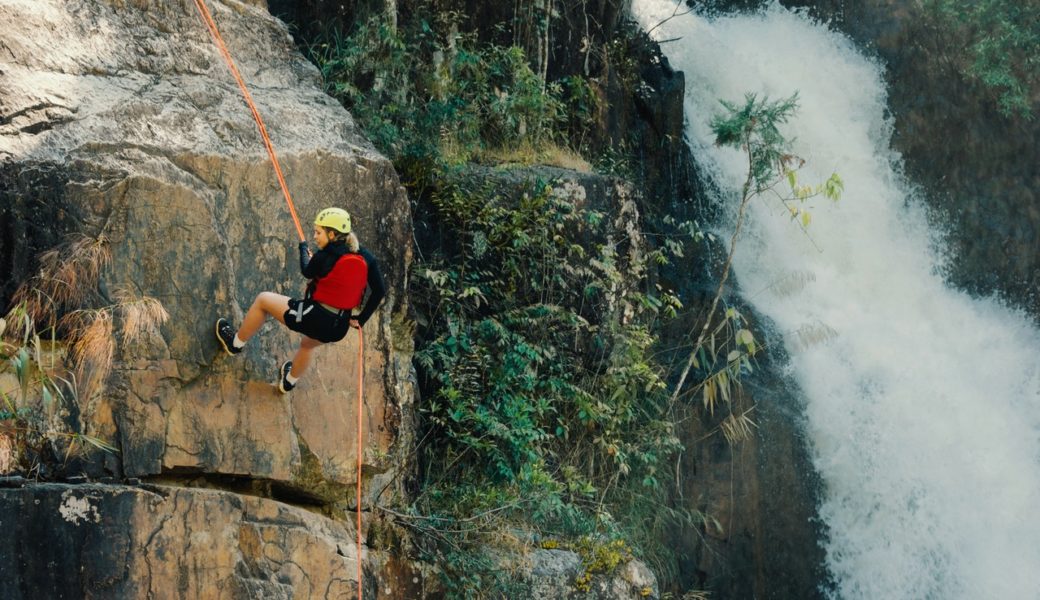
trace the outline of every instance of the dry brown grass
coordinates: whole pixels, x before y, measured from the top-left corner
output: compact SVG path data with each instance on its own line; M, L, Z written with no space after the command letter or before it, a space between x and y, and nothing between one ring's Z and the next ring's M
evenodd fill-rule
M104 440L69 430L62 418L66 406L77 405L85 423L113 368L117 345L116 316L121 317L121 341L128 345L168 319L167 310L154 298L135 295L125 290L115 290L115 304L98 308L86 308L103 299L98 292L99 282L111 259L108 240L103 236L92 238L80 235L39 256L39 271L16 291L13 308L0 322L0 332L10 343L0 342L0 355L11 359L0 366L0 371L11 369L22 391L20 406L31 410L5 424L7 436L15 435L16 446L36 448L62 441L66 458L89 447L110 451L117 450ZM54 361L62 346L54 343L59 330L64 338L65 377L58 375ZM15 461L28 472L37 467L16 456L6 456L7 462ZM48 350L40 336L49 330L51 345ZM45 370L44 359L50 355L50 368ZM5 404L13 406L5 394Z
M111 372L115 355L115 340L112 313L110 309L91 309L71 312L63 317L60 324L67 334L70 345L70 355L77 380L83 383L88 398L101 387Z
M0 430L0 475L5 475L14 471L18 465L18 458L15 445L11 435Z
M22 314L16 315L13 311L8 313L7 317L16 325L17 329L11 328L11 336L21 337L34 329L34 323L39 322L44 322L52 315L57 314L61 305L45 291L37 286L43 284L44 278L34 277L20 286L16 291L11 302L21 310Z
M824 323L818 322L804 325L795 331L796 339L796 348L800 351L804 351L826 342L838 336L838 332Z
M168 320L169 314L157 299L145 296L137 296L125 289L120 289L115 292L118 308L122 315L122 339L124 344L129 344L139 339L144 332L157 328Z
M730 414L720 425L723 434L728 443L732 446L747 440L752 436L753 429L758 427L748 415L752 409L750 409L740 414Z
M38 272L18 288L13 299L15 308L8 313L4 328L9 337L22 337L23 344L34 336L36 331L60 328L68 344L72 368L88 397L102 387L112 369L116 347L114 315L119 314L122 318L121 338L124 344L131 343L147 331L165 322L169 315L158 300L145 296L138 296L125 289L115 290L115 304L99 309L81 309L97 292L99 280L111 261L109 241L103 234L95 238L77 235L58 247L40 254Z
M74 365L73 370L86 391L93 391L108 378L115 355L115 313L123 317L122 342L127 345L171 317L155 298L137 295L125 289L115 290L115 304L99 309L79 309L97 290L102 274L111 261L108 239L103 235L96 237L76 235L54 249L40 255L40 268L33 277L20 286L14 297L15 308L8 313L4 326L9 336L31 339L36 331L59 328L69 342L69 357ZM73 308L73 310L58 319L58 315Z
M140 339L144 333L157 328L169 318L168 313L159 301L147 296L138 296L125 289L118 289L115 293L116 303L108 307L73 311L61 319L60 326L65 331L70 347L70 355L78 381L83 382L87 398L100 389L111 372L114 363L116 347L115 314L122 316L121 340L125 346Z
M479 162L494 164L516 164L525 166L534 165L543 165L563 168L585 173L592 172L593 168L591 164L576 152L565 147L550 145L537 148L525 145L514 148L508 148L488 149L481 152L476 158Z
M24 313L32 321L31 326L23 321L18 324L30 328L45 324L53 326L57 315L66 308L79 306L96 290L101 274L111 261L108 239L103 235L93 238L77 234L60 246L42 253L39 258L40 266L38 273L21 285L15 293L12 300L13 305L23 307Z

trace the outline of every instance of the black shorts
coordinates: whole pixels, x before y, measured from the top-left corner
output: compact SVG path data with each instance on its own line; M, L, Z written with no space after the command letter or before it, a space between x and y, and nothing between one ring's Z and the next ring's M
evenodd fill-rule
M335 342L344 338L349 330L353 311L343 310L338 313L330 311L319 303L309 299L290 299L288 302L289 308L283 315L284 322L289 329L325 343Z

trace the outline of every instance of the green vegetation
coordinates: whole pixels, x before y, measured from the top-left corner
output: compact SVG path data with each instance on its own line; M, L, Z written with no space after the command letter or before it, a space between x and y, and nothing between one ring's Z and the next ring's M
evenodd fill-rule
M504 151L536 163L566 152L565 139L582 139L591 114L596 108L596 97L585 78L573 77L549 84L533 72L521 48L490 45L479 46L472 35L459 34L453 23L421 18L395 27L383 17L375 17L348 34L331 30L309 45L310 58L320 67L328 91L348 108L373 142L399 165L410 160L430 160L454 163L486 159ZM440 18L459 18L449 14Z
M750 201L769 192L768 197L781 203L806 234L811 218L807 202L820 195L837 202L843 190L843 180L835 173L822 184L811 186L799 183L797 173L804 161L788 151L789 143L780 130L797 109L797 94L775 102L747 93L742 104L721 100L724 112L712 118L711 125L717 146L733 148L746 156L747 176L739 192L735 222L728 252L713 300L671 397L673 405L678 399L691 369L701 369L700 383L693 389L702 391L705 408L714 413L715 402L720 396L728 405L732 396L731 385L739 382L741 374L751 370L751 358L759 348L751 332L743 326L743 317L732 308L727 310L724 319L713 327L715 315L724 293L737 243ZM750 433L749 408L728 415L720 427L730 441L744 438ZM726 359L721 367L716 365L723 354L719 349L719 336L725 333ZM789 193L781 189L785 181L790 189Z
M575 586L579 591L589 591L594 577L600 573L610 573L621 564L633 558L631 550L623 540L617 540L607 543L599 543L595 540L587 537L579 539L573 548L581 558L583 571L576 579Z
M674 501L677 483L672 472L680 446L676 423L703 410L718 424L709 432L735 444L752 433L751 409L736 403L741 376L749 372L758 345L740 313L729 307L718 322L712 318L722 299L729 261L706 321L699 321L683 381L692 370L705 403L702 409L667 384L669 351L659 348L661 332L684 308L675 296L653 283L657 268L683 260L705 237L695 226L667 219L657 248L645 246L634 205L593 208L575 183L512 180L506 171L474 166L472 162L544 162L545 157L585 151L590 117L601 109L593 83L579 76L548 83L532 70L520 49L477 44L476 39L459 33L450 21L419 18L394 26L383 20L367 21L348 34L330 32L308 46L329 91L347 106L369 137L393 160L411 195L417 244L410 295L417 322L415 357L421 384L418 479L408 514L386 511L413 532L421 553L435 566L450 598L524 597L523 584L507 564L509 552L525 548L570 548L582 557L583 571L572 584L579 592L632 555L647 561L665 587L678 580L683 559L670 543L676 535L692 538L715 521ZM749 97L745 106L725 105L730 114L713 122L720 144L747 149L750 178L739 205L741 216L750 199L786 180L793 192L780 195L803 228L810 223L805 201L819 193L840 192L840 179L813 189L797 184L797 159L787 154L778 127L795 109L795 98L775 104ZM617 148L602 152L594 162L601 171L624 175L638 171L630 156ZM638 73L622 42L608 47L622 81Z
M679 442L664 412L667 398L663 366L652 357L652 325L679 307L670 294L645 292L647 269L665 256L663 251L631 260L623 222L614 224L567 188L545 182L516 184L510 189L466 175L465 162L547 162L588 167L577 155L599 98L587 80L577 76L548 84L533 72L521 49L479 45L447 24L422 19L395 28L383 20L370 20L348 35L329 33L310 45L311 56L322 70L328 91L346 105L376 145L393 159L412 195L419 245L411 289L418 322L416 354L423 390L419 491L405 524L416 529L423 551L439 568L451 597L509 596L521 584L487 555L488 546L531 546L544 537L584 539L604 545L635 538L673 521L698 522L698 516L654 507L665 500L661 477ZM616 151L599 162L614 170L624 161ZM597 562L591 573L607 572Z
M1034 0L925 0L925 7L939 17L941 26L950 28L968 40L964 49L968 75L977 79L998 94L997 101L1001 112L1008 116L1016 114L1028 118L1032 116L1033 107L1040 92L1040 4Z
M431 213L422 220L436 228L412 284L420 330L416 361L425 382L422 410L426 427L420 460L423 471L416 509L433 523L485 514L481 529L469 528L466 541L476 546L501 530L523 531L531 539L593 537L606 540L631 538L630 529L646 527L631 517L652 515L654 502L661 502L666 461L680 446L665 412L667 398L663 366L652 357L652 324L679 306L674 296L644 293L644 274L654 256L632 260L628 252L633 241L623 237L625 214L619 224L577 202L577 190L540 183L505 193L449 172L442 172L431 182ZM649 506L640 513L630 513L633 497L642 497Z

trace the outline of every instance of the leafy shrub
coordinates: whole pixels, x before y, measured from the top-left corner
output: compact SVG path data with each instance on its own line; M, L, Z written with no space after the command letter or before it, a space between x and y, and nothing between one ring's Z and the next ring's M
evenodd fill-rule
M648 255L634 259L622 228L583 204L581 196L565 186L537 183L512 193L454 175L449 170L431 171L428 210L417 215L432 230L421 250L412 285L419 329L416 356L423 388L422 477L417 505L421 514L443 518L466 518L494 510L494 521L482 521L482 532L511 527L545 536L619 536L626 527L617 500L636 491L652 497L661 486L659 475L679 444L664 410L668 401L661 366L654 358L649 323L677 303L671 296L644 292Z
M378 147L396 161L413 157L464 161L479 156L483 150L523 146L539 147L559 141L566 116L561 85L547 82L532 71L522 50L517 47L479 46L473 36L439 32L456 30L449 21L435 28L431 20L420 18L395 28L383 17L376 17L347 35L333 30L310 44L309 53L322 72L328 93L343 101Z
M649 358L651 338L635 317L622 323L621 311L655 312L657 304L641 302L639 265L626 263L619 248L607 242L604 215L581 207L549 186L531 190L516 201L489 193L452 186L437 193L434 205L441 225L453 227L442 235L449 240L417 272L421 337L429 341L417 351L417 361L429 380L432 401L424 411L444 435L488 460L484 474L491 482L514 483L525 467L542 461L560 465L562 451L581 441L598 450L598 459L576 472L609 477L613 468L627 470L644 456L629 438L633 424L661 425L647 421L636 405L645 407L664 391L660 367ZM590 251L578 241L596 239Z
M1002 113L1009 116L1015 114L1030 118L1040 87L1040 4L1034 1L1006 0L926 0L925 5L934 15L940 17L942 25L967 37L968 43L963 50L970 65L967 70L968 75L977 79L998 94L997 101Z

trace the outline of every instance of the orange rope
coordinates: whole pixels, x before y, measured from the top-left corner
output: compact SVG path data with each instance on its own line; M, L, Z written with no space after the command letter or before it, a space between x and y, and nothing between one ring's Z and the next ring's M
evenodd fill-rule
M217 26L203 0L194 0L204 22L236 81L259 128L266 149L270 157L272 164L299 236L301 241L306 241L305 236L273 147L262 119L238 70L218 31Z
M362 459L363 447L362 443L363 427L362 413L363 405L363 334L360 326L357 330L359 335L358 364L358 408L357 413L358 417L357 436L357 562L358 593L357 598L362 600L362 565L361 561L362 551L361 505L362 501L361 493L362 485Z

